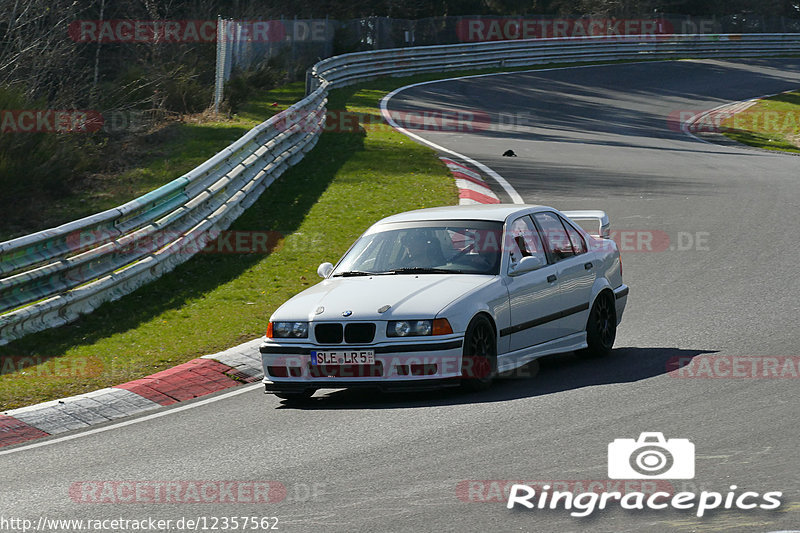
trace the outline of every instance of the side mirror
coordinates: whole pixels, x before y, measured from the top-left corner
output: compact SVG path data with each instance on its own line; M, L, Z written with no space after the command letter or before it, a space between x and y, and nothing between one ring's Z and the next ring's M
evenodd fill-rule
M532 271L536 270L546 265L546 260L544 256L540 254L523 257L516 266L512 266L509 270L509 276L517 276Z
M317 274L322 278L326 278L330 275L334 268L333 264L329 262L324 263L320 264L317 270Z

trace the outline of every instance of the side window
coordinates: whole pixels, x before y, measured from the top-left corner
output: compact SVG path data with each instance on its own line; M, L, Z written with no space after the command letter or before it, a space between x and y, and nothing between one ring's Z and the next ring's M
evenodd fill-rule
M529 216L524 216L517 219L510 225L509 234L510 238L509 247L512 263L516 262L524 257L544 254L544 249L538 232Z
M562 218L561 220L567 232L574 251L576 255L579 255L587 252L588 250L584 237L580 233L570 222Z
M558 216L553 213L546 212L536 213L534 217L542 230L546 246L555 262L576 254L571 243L568 235Z

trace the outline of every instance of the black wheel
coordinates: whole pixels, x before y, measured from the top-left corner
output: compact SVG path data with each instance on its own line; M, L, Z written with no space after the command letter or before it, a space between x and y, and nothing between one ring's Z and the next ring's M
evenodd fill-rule
M491 384L497 372L497 346L494 328L488 318L482 315L477 315L470 323L465 334L462 362L462 387L471 391L487 389Z
M274 393L276 397L289 401L301 401L309 399L313 395L315 391L313 390L306 390L298 392L278 392Z
M609 355L612 349L615 339L617 326L615 304L613 297L609 293L604 292L597 297L590 312L586 327L588 348L578 351L578 354L585 357L601 357Z

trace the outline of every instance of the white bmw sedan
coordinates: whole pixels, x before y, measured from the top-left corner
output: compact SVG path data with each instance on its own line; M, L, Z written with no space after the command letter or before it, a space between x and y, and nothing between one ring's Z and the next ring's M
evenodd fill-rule
M629 290L622 280L622 264L616 244L609 238L608 216L601 211L559 211L549 207L524 205L467 205L418 210L391 216L372 225L335 265L323 262L317 272L325 280L288 300L271 317L261 350L266 390L286 399L304 399L320 388L376 387L384 390L405 389L415 390L460 384L469 389L487 388L497 374L510 371L544 355L572 351L588 356L602 356L611 351ZM599 225L596 235L586 231L576 221Z

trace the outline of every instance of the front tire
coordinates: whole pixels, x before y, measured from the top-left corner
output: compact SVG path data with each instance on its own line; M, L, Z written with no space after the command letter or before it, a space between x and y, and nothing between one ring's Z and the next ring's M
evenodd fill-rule
M470 323L466 330L464 344L461 369L462 377L461 383L463 388L470 391L484 390L490 387L497 372L497 347L495 331L493 325L486 316L477 315Z
M616 335L617 322L614 297L607 291L601 293L596 299L590 312L586 327L587 341L587 348L577 351L580 356L588 358L595 358L607 356L611 353Z

